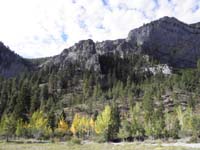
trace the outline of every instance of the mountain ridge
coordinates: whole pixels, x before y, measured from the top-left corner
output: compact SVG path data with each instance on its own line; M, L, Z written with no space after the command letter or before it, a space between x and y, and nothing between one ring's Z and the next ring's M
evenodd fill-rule
M60 55L66 59L60 61L61 66L64 66L70 60L80 60L80 58L86 59L80 63L86 63L85 68L89 69L92 68L96 68L93 70L99 70L98 63L98 56L101 55L117 54L122 57L127 54L134 53L141 53L145 55L149 55L158 60L162 63L173 67L180 68L190 68L196 67L196 63L200 56L200 29L197 28L196 25L191 25L184 23L173 17L164 17L160 19L149 23L137 28L130 31L126 39L107 40L100 42L95 42L90 39L86 40L82 40L73 46L69 48L64 50ZM60 56L52 57L51 63L59 64L59 60ZM92 43L92 48L88 46Z
M139 54L148 55L159 61L162 64L166 64L171 67L178 68L192 68L196 67L197 60L200 58L200 32L199 23L193 24L188 24L184 23L173 17L168 17L164 17L146 24L138 28L131 30L128 34L127 38L123 39L111 40L107 40L100 42L94 42L92 39L82 40L70 47L63 50L60 54L46 59L44 57L43 61L38 61L37 68L44 68L53 65L57 67L61 70L67 68L69 64L78 62L82 65L79 66L86 69L91 69L95 71L101 71L100 66L99 57L105 55L117 55L123 58L125 55L134 54ZM2 69L0 69L0 74L6 76L15 76L14 72L9 75L9 73L3 73ZM34 63L28 60L29 64L33 65ZM22 69L17 72L22 72L27 69ZM26 67L32 70L34 69L30 67Z

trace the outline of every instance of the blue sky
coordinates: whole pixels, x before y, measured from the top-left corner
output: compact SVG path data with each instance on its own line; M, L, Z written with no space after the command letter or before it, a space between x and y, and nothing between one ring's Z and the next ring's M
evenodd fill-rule
M200 0L0 0L0 41L2 41L17 53L25 57L32 58L50 56L58 54L65 48L69 47L80 40L91 38L95 41L100 41L110 39L125 38L130 30L138 27L144 24L164 16L171 16L176 17L180 20L189 23L200 22Z

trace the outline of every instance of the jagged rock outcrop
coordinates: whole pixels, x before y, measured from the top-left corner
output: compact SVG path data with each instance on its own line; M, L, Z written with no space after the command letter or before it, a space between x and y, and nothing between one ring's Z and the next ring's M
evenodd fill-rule
M94 70L95 71L100 71L99 56L102 55L112 55L116 54L122 56L125 54L129 54L127 53L133 51L130 44L125 41L125 39L114 40L114 41L109 40L101 42L94 43L94 41L90 39L86 40L84 40L80 41L73 46L69 48L64 50L60 55L55 56L40 66L40 67L44 67L47 65L54 65L59 67L59 69L62 69L67 68L68 64L73 63L77 63L81 64L81 68L90 69Z
M142 53L150 55L157 59L162 63L166 63L174 67L182 68L191 67L195 67L197 61L200 57L200 30L196 27L183 23L174 18L165 17L151 23L145 25L139 28L133 30L128 34L128 38L125 40L133 46L138 48L138 51L141 51Z
M158 60L163 64L167 64L170 66L180 68L195 67L197 61L200 57L200 34L199 23L195 24L189 25L179 21L176 18L164 17L158 20L142 26L129 32L127 39L110 40L99 42L94 43L91 39L81 41L77 43L73 46L69 48L64 50L60 55L54 57L46 63L54 64L59 65L60 69L66 68L68 63L75 62L81 62L82 66L88 69L92 68L96 71L100 69L99 65L98 56L101 55L111 55L116 54L122 57L127 54L134 53L141 53L145 55L148 55Z
M1 42L0 43L0 76L8 77L12 77L17 75L21 73L29 70L29 68L30 62L27 61L18 55L13 52Z
M46 59L39 64L39 68L44 68L52 65L58 67L60 70L65 69L72 63L79 63L79 69L92 69L95 71L101 71L99 56L106 55L117 55L123 58L124 55L135 54L139 54L148 55L158 60L162 64L166 64L171 67L180 68L196 67L196 63L200 56L200 24L198 23L189 25L182 22L172 17L163 17L163 18L144 25L136 29L131 30L128 35L127 39L109 40L95 43L93 40L89 39L80 41L73 46L66 49L59 55ZM0 74L4 76L13 76L27 69L27 61L26 61L12 52L8 51L7 53L3 52L4 49L7 49L4 45L0 44L0 62Z

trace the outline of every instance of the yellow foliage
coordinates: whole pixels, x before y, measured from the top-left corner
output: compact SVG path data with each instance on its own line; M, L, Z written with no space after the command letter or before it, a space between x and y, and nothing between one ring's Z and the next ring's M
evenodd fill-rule
M40 130L45 131L43 132L47 134L52 132L48 124L48 120L44 115L43 111L37 111L33 113L30 119L30 123L25 125L26 128L34 129L35 131L35 129L39 131Z
M36 113L35 111L31 117L29 126L30 125L32 128L39 129L43 129L47 127L48 123L48 119L44 117L44 115L42 111L36 111Z
M58 122L58 131L62 132L64 132L62 133L67 132L68 128L68 125L63 118Z
M95 122L91 117L90 122L90 126L93 130L95 127Z
M91 127L90 123L90 119L88 117L84 116L80 116L79 114L75 114L70 130L73 134L74 136L77 135L78 132L80 136L81 135L83 136L85 134L89 133Z
M99 114L95 123L95 132L98 134L104 133L108 128L111 122L110 120L111 118L111 110L110 106L106 106L104 110L101 114Z
M90 120L86 117L82 117L80 120L80 122L79 127L78 127L80 132L85 132L89 131L90 126L89 121Z
M72 124L70 130L73 134L75 136L78 131L80 120L80 115L79 114L75 114Z
M192 128L192 118L193 114L192 109L188 107L186 110L187 111L183 111L180 105L176 110L176 112L179 122L181 126L181 129L184 130L190 130L191 132Z

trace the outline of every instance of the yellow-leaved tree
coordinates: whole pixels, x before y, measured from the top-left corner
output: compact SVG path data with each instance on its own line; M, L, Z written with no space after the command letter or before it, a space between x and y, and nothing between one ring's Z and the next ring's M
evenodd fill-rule
M176 110L176 112L179 122L181 126L181 130L184 131L190 132L191 134L192 130L192 123L193 113L191 108L190 107L186 107L188 108L184 111L182 109L180 105Z
M95 120L94 122L93 118L91 118L89 123L92 131L93 130L95 129Z
M0 135L4 135L6 137L6 141L8 142L8 138L12 136L15 132L16 128L16 121L13 115L4 115L1 120L0 125Z
M95 122L93 118L90 118L89 123L90 128L89 131L89 135L93 135L94 132L95 134Z
M25 136L26 128L25 129L25 124L22 119L19 119L17 122L16 130L15 133L17 137L20 137Z
M93 124L92 126L94 127L94 123L92 123L90 118L86 116L82 116L78 114L75 114L70 130L73 134L75 136L81 137L84 138L89 136L91 131L91 123Z
M104 136L107 141L107 139L109 130L109 126L111 123L111 107L107 105L102 113L97 116L97 120L95 122L95 131L96 133Z
M57 127L58 132L65 133L67 132L69 128L67 122L62 118L61 118L58 123L58 129Z
M37 110L39 111L34 112L31 117L30 120L29 127L31 130L32 135L36 138L38 138L36 139L43 137L41 136L46 136L50 134L52 132L48 124L48 120L46 116L45 118L43 111Z
M90 129L90 125L89 121L90 121L88 117L84 116L83 115L80 119L80 122L78 127L78 131L80 135L80 136L85 137L85 135L88 136L89 134Z
M80 120L81 118L79 114L75 114L72 124L70 130L73 134L75 136L77 136L78 131L79 127Z

